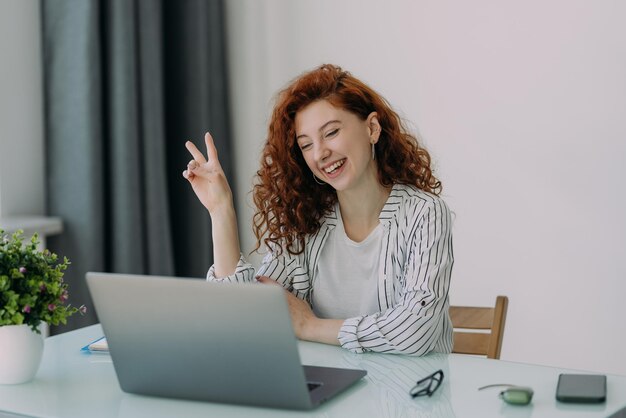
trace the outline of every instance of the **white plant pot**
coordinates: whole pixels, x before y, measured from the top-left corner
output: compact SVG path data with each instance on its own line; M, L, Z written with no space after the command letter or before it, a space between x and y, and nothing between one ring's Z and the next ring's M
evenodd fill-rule
M0 326L0 384L18 384L27 382L33 379L39 367L42 358L43 350L43 339L42 335L33 332L28 325L7 325L5 326Z

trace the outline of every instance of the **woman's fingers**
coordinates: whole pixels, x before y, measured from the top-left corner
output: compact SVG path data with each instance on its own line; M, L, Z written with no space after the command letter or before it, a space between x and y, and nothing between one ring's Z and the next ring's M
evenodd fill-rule
M217 162L218 160L217 150L215 146L214 141L210 133L208 131L205 135L205 142L207 151L208 161Z
M207 162L207 161L204 156L191 141L186 141L185 145L187 149L193 157L196 162L200 164L203 164Z
M202 165L208 162L215 166L219 167L219 163L217 151L211 134L207 132L205 135L205 143L207 151L207 158L205 158L203 154L198 149L191 141L187 141L185 145L188 150L193 157L195 162L199 165ZM192 167L188 165L188 169L193 169L197 167Z
M191 160L187 165L187 169L185 169L182 173L183 177L188 180L190 181L193 179L194 175L193 170L197 168L198 164L195 160Z
M265 284L271 284L278 285L278 283L274 280L270 278L267 276L257 276L256 279L259 282Z

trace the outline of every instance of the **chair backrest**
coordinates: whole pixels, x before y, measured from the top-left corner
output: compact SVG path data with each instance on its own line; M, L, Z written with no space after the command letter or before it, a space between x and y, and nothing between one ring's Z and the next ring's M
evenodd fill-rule
M453 336L454 340L453 353L485 355L489 358L499 359L503 338L508 302L507 296L497 296L495 307L473 307L451 306L449 311L454 330ZM466 331L471 330L475 332Z

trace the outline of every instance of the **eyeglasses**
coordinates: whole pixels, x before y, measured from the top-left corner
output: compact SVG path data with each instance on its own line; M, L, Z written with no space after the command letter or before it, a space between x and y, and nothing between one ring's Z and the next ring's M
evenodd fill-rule
M438 370L432 374L418 381L414 387L410 391L409 393L413 399L420 396L431 396L438 389L441 384L443 380L444 375L442 370Z

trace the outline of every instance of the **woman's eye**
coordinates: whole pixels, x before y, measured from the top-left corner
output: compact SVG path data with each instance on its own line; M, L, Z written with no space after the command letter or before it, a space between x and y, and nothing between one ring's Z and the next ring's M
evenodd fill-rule
M328 138L334 136L338 133L339 129L335 129L331 131L326 134L326 138Z
M309 143L305 144L304 144L300 146L301 150L303 151L310 148L311 144Z

